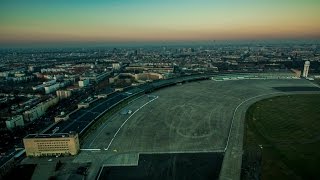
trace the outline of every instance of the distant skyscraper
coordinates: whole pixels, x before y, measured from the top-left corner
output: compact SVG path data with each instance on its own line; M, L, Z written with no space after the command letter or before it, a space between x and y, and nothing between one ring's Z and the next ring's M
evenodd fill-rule
M307 78L308 76L309 69L310 65L310 61L306 61L304 65L303 77Z

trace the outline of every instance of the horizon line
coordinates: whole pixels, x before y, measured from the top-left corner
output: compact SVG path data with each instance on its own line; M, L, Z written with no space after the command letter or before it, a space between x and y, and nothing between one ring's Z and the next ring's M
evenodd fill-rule
M16 42L10 43L0 43L0 49L20 49L41 48L78 48L102 47L119 46L123 47L126 46L130 47L139 46L147 46L145 45L154 46L166 46L174 45L172 46L185 45L196 45L194 44L201 45L209 45L231 43L239 44L254 43L313 43L320 43L320 37L315 38L284 38L252 39L229 39L221 40L223 39L213 40L167 40L157 41L159 40L151 41L100 41L102 42L96 41L92 42L86 41L76 41L54 42L26 42L14 43Z

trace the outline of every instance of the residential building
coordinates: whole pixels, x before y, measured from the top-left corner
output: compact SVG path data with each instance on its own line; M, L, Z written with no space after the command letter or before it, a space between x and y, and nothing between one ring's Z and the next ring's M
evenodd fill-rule
M18 115L14 116L10 118L6 121L6 127L11 130L12 129L18 126L24 126L24 122L23 117L22 115Z

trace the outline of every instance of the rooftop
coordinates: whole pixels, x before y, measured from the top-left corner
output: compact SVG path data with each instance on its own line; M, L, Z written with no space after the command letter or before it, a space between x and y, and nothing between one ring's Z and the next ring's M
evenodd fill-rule
M59 138L68 137L72 137L76 135L76 133L75 132L72 132L68 133L61 133L45 134L29 134L23 139L30 138Z

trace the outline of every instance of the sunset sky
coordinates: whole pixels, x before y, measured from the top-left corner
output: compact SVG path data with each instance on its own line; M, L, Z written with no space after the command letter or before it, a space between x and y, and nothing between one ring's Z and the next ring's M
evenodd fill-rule
M0 44L39 43L90 42L103 42L162 41L190 41L213 40L240 40L263 39L320 38L320 0L314 0L102 0L96 1L90 0L0 0Z

